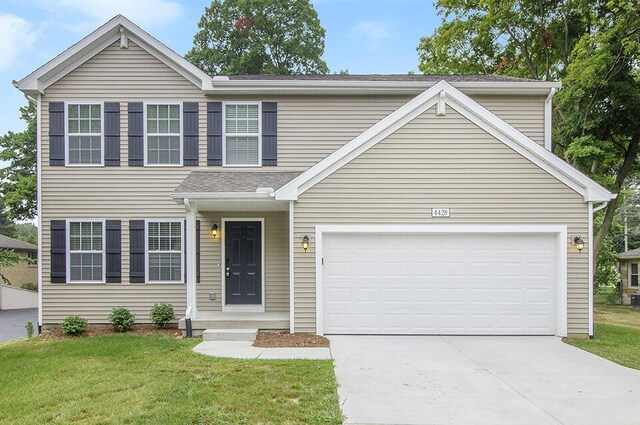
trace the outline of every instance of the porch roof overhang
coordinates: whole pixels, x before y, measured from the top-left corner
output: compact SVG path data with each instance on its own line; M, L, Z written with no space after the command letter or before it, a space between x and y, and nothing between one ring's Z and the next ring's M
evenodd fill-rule
M288 211L289 201L275 200L275 191L298 176L299 172L245 171L192 171L183 181L170 196L175 201L182 204L186 201L193 207L200 211Z

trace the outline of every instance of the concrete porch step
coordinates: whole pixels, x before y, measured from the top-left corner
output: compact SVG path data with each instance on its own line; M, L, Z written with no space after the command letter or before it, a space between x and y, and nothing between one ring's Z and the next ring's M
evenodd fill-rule
M254 341L257 335L258 329L207 329L202 332L203 341Z
M199 312L197 318L192 320L192 328L193 336L200 336L205 330L210 329L223 330L227 329L232 330L242 329L277 330L285 330L289 329L289 312L283 312L247 313L235 312ZM185 318L179 320L178 328L183 331L183 336L186 332L186 327Z

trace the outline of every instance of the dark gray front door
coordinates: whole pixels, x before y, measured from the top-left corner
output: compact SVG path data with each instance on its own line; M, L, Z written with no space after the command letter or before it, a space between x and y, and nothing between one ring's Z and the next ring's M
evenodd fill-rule
M225 260L226 264L225 304L262 304L262 270L261 245L262 223L258 221L226 221L225 226Z

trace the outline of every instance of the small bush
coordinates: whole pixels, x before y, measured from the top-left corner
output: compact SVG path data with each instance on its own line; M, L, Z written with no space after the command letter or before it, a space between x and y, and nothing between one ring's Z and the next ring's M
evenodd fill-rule
M34 327L32 322L30 321L29 320L25 326L25 330L26 328L28 338L32 338L34 333Z
M109 320L113 328L117 332L125 332L131 330L135 320L135 316L127 309L123 307L118 308L114 308L109 316Z
M174 318L174 310L172 304L163 303L155 304L151 310L151 318L154 324L161 328L168 323Z
M606 294L606 301L608 304L617 305L622 303L622 292L620 286L616 285L616 286L610 288L608 292Z
M62 322L61 329L64 334L69 335L79 335L85 331L88 327L88 323L87 320L79 316L69 316Z
M20 288L37 292L38 290L38 285L35 283L26 283L20 286L22 287Z

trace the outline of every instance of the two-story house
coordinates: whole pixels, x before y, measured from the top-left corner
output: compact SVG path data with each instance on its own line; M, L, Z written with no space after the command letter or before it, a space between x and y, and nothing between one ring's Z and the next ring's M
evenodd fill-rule
M38 105L38 149L40 325L55 326L72 313L82 315L94 323L104 323L113 307L124 306L134 311L138 322L146 322L153 303L172 302L181 319L190 318L194 333L213 327L281 328L323 334L535 334L592 336L592 213L613 195L551 153L551 99L560 84L490 75L431 76L427 75L209 76L123 17L119 15L14 85Z

